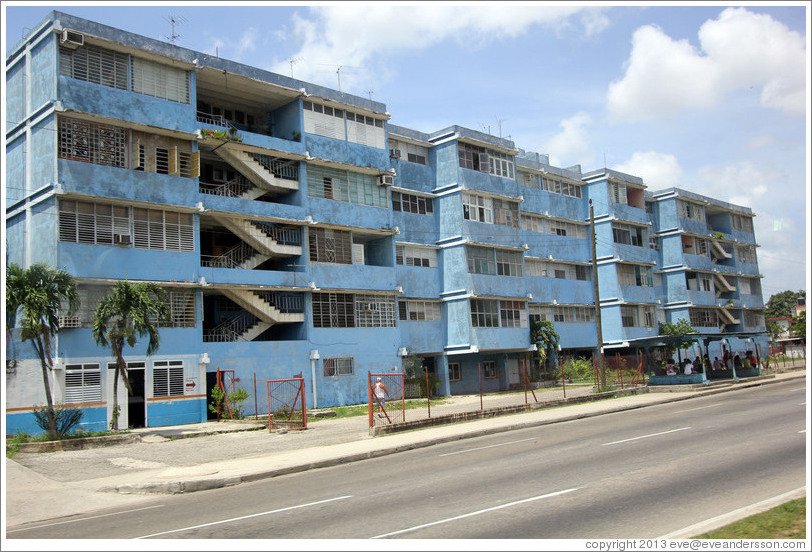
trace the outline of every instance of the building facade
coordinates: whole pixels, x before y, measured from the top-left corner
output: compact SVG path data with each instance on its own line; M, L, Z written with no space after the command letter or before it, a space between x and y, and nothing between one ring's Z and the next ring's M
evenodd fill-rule
M598 348L593 278L599 281L603 351L627 351L635 338L657 336L659 323L686 318L700 331L761 331L765 326L751 210L678 189L649 192L640 178L608 169L582 173L580 167L554 168L546 155L519 150L512 141L456 126L429 133L393 125L384 104L147 38L54 11L8 55L6 77L6 260L24 266L43 261L76 277L83 306L62 320L54 351L57 362L52 378L55 402L83 407L87 429L103 429L110 421L112 401L111 354L92 343L90 325L97 302L116 280L155 282L166 288L172 321L162 323L160 351L147 357L145 342L125 351L136 401L119 385L123 424L157 426L205 421L208 395L218 370L229 370L250 393L264 394L264 381L303 375L309 406L325 407L367 401L367 373L400 372L404 357L420 356L440 382L440 394L465 393L482 390L505 390L519 384L521 362L531 351L529 320L550 320L561 337L559 356L588 356ZM44 402L38 359L11 327L6 345L7 433L34 428L31 409ZM593 272L589 210L594 212L597 274Z

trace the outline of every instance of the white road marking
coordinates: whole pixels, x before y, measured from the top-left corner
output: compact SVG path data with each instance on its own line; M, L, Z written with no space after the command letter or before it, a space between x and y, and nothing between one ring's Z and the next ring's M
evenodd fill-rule
M677 411L677 413L691 412L692 411L699 410L719 406L723 403L718 403L710 405L701 407Z
M76 519L52 523L27 527L18 529L8 530L7 533L29 530L71 523L84 521L92 519L117 515L127 514L138 511L162 507L165 505L156 505L118 512L103 514Z
M525 439L509 442L492 445L481 447L441 454L439 456L441 457L481 450L513 444L528 441L536 439L534 437Z
M161 532L139 537L136 539L144 539L157 536L200 528L210 526L238 521L251 518L294 510L345 499L352 498L352 495L347 495L299 505L243 516L203 524L182 528Z
M622 443L642 439L662 435L680 431L691 429L691 427L685 427L676 429L657 433L640 436L631 438L602 444L604 446Z
M806 432L805 428L804 430L801 430L797 433L804 433Z
M801 391L807 389L804 387L800 388L798 388L791 390L790 391L790 392L797 391Z
M579 488L572 488L564 490L537 496L493 507L436 521L372 537L374 539L384 538L413 531L478 515L494 511L525 503L552 497L557 496L579 490Z
M659 537L657 539L689 539L706 532L711 531L749 516L761 513L795 498L799 498L806 495L806 487L800 487L793 490L771 498L759 502L709 519Z

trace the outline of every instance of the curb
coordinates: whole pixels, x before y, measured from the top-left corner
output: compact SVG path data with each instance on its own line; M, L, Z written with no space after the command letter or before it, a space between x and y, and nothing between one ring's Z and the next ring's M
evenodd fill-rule
M757 381L740 383L724 388L698 392L689 396L666 398L655 403L623 406L597 412L577 414L551 420L526 421L494 428L487 428L471 431L457 435L431 438L421 441L365 452L348 454L322 460L236 476L201 479L179 479L163 482L153 482L141 484L129 484L100 488L104 492L114 492L124 494L182 494L231 486L239 484L322 468L369 459L469 438L477 437L514 430L553 424L687 400L700 396L707 396L752 387L756 387L776 382L773 376ZM807 378L805 373L794 377L785 377L779 381L784 381Z

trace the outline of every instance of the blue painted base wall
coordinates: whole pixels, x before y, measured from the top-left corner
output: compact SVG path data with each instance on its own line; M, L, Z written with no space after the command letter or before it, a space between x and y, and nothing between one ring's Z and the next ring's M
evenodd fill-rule
M5 435L13 435L22 432L32 435L41 435L45 433L36 423L36 419L31 411L11 414L6 414L5 425ZM101 407L82 409L84 413L79 425L75 428L73 432L84 431L90 432L103 431L107 430L106 406Z
M206 401L204 397L197 399L191 399L160 401L150 401L147 410L147 427L157 427L205 422L207 418L206 411Z

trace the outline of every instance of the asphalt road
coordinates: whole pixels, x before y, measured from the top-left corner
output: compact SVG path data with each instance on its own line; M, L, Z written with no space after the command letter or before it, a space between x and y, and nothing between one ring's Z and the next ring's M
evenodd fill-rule
M805 383L797 380L641 409L463 440L359 462L198 493L157 498L130 510L111 510L64 521L55 520L6 534L7 538L66 539L182 538L187 539L341 539L391 538L452 539L524 539L655 538L806 485Z

